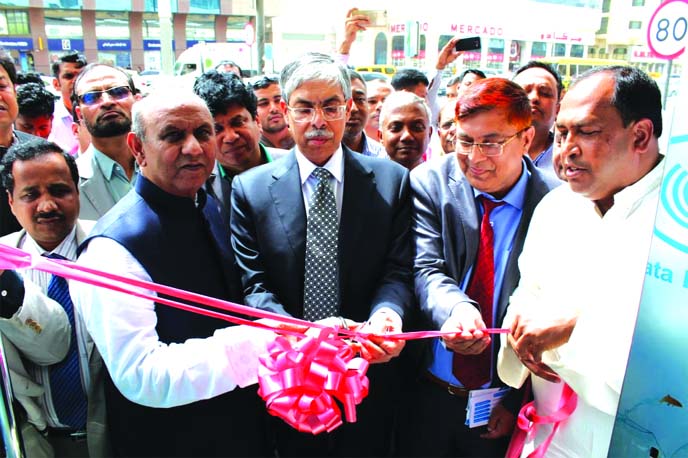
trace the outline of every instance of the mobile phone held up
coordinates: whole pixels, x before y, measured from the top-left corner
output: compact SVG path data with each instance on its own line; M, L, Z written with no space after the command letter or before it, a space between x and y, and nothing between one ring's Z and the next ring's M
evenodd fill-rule
M474 36L476 37L463 38L457 41L455 45L455 51L469 51L481 49L481 40L479 36Z

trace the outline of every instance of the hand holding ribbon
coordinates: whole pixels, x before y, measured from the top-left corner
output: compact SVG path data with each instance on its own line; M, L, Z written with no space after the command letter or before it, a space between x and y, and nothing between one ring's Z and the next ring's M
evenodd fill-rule
M463 302L456 305L452 313L442 326L441 331L447 333L442 339L446 347L453 352L466 355L481 354L490 344L491 340L489 330L487 329L479 311L473 304Z
M522 362L532 373L544 379L554 383L560 382L560 378L549 366L542 362L542 355L544 351L556 348L566 343L569 339L578 318L575 314L564 317L548 317L541 314L533 315L528 319L520 315L516 316L511 328L511 335L507 336L509 344Z

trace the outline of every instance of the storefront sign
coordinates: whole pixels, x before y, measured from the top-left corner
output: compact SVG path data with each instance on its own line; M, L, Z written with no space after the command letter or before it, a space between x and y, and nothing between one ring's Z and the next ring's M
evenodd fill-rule
M131 51L131 42L128 40L121 39L119 40L97 40L97 49L100 51Z
M15 50L33 50L33 38L17 38L5 37L0 39L0 48L10 49Z

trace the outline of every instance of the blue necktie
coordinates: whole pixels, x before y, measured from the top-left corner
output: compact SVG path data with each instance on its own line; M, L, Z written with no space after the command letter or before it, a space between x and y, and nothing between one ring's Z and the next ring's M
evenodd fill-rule
M67 281L61 277L53 275L48 286L48 297L59 303L64 309L69 319L71 326L71 341L68 353L64 360L49 367L50 379L50 389L52 397L52 401L60 423L75 429L82 429L86 426L87 408L87 400L82 385L79 364L78 348L75 329L74 307L69 292ZM60 255L52 254L47 257L54 259L66 259Z

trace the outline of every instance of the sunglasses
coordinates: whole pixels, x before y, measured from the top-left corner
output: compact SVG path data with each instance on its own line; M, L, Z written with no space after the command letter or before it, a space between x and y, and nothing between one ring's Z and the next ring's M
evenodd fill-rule
M121 100L129 96L132 92L129 86L118 86L102 91L91 91L77 96L80 102L86 105L92 105L98 103L102 98L104 93L107 93L109 97L114 100Z

